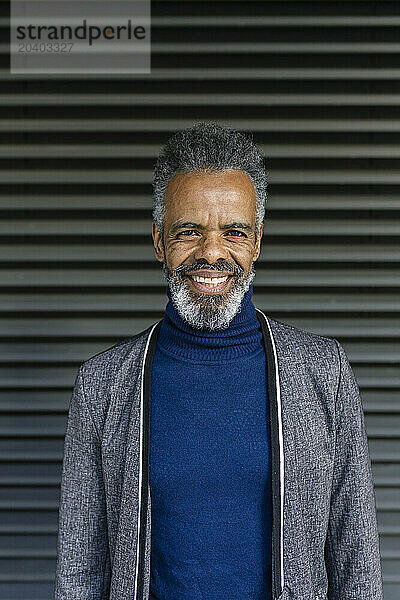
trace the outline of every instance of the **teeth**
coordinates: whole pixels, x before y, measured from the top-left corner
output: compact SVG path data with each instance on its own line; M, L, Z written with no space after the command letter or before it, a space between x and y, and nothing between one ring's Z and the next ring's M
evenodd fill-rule
M228 279L228 276L220 277L209 278L205 278L200 276L193 276L193 280L197 282L205 284L211 286L209 287L214 287L224 282Z

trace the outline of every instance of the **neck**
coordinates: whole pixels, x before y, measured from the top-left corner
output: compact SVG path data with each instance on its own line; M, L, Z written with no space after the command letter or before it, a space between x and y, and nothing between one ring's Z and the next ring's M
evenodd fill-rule
M167 295L169 299L160 331L158 341L158 345L165 351L183 359L205 362L227 362L241 356L258 352L262 341L262 334L255 307L252 301L253 289L252 284L243 298L239 311L234 316L226 329L216 330L196 329L181 317L173 303L169 287L167 287Z

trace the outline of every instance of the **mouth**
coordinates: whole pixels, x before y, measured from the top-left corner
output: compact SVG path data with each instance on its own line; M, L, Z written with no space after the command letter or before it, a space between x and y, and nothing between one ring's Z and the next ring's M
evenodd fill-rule
M220 293L226 290L230 285L234 275L224 274L219 274L216 272L212 274L202 275L195 274L191 275L186 275L190 282L193 288L200 292L205 293L211 294Z

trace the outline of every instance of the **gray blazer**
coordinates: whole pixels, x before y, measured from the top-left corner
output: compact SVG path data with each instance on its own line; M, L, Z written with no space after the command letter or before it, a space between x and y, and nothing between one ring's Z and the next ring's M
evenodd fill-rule
M266 357L271 436L273 522L272 527L272 599L279 600L383 600L383 592L375 497L362 403L357 382L344 350L337 340L312 333L273 319L257 308L256 312L262 328ZM79 367L70 404L64 444L54 600L149 600L151 553L151 492L149 482L149 459L151 368L161 320L147 329L88 359Z

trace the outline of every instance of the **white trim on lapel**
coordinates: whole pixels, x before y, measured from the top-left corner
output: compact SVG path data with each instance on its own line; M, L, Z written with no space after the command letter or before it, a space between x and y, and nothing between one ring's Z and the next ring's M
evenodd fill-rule
M267 324L272 345L274 356L277 401L278 413L279 454L280 458L280 483L281 481L280 490L280 561L281 583L281 588L284 589L284 560L283 545L284 505L284 487L285 483L284 478L284 463L283 440L282 415L280 384L277 355L275 342L271 327L268 318L263 311L257 308L255 309L262 314Z
M136 565L135 570L134 600L137 600L137 595L139 571L140 540L140 522L141 508L142 490L143 446L143 419L144 397L144 374L148 350L150 342L154 329L160 322L156 322L153 326L148 336L144 352L141 373L141 384L140 407L140 433L139 456L139 483L138 506L138 511L137 516L138 520L137 529Z

